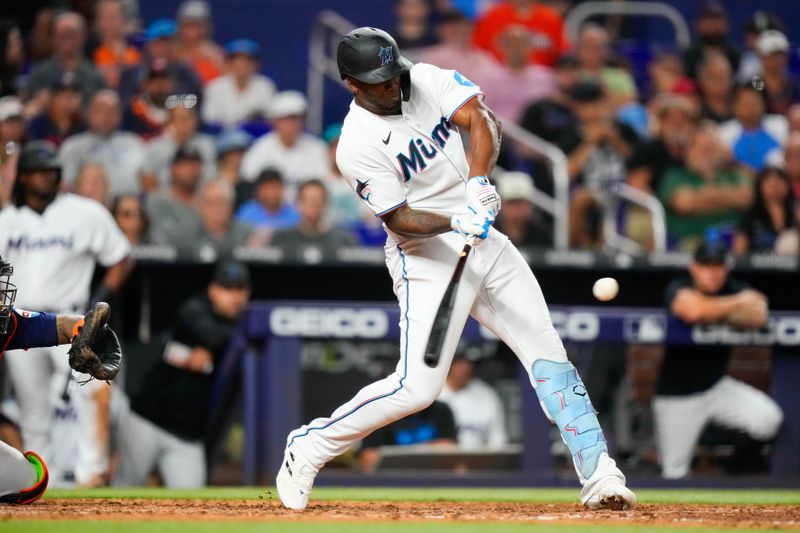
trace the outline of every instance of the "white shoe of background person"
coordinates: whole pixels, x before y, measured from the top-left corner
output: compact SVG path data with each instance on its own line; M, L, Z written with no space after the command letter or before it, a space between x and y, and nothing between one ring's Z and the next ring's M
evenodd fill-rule
M281 501L286 508L297 510L302 510L306 508L316 475L319 471L304 461L300 455L286 448L284 455L284 459L276 479L276 487Z
M591 478L585 482L581 492L581 503L585 508L590 509L624 510L633 508L636 504L635 494L625 486L625 477L617 467L615 461L603 452L598 460L597 468Z

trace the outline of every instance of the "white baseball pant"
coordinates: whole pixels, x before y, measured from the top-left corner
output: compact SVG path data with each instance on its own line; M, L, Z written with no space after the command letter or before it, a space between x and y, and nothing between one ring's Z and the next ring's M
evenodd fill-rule
M21 452L1 441L0 442L0 496L16 493L27 488L31 487L37 483L37 474L32 464L25 458Z
M689 472L694 454L694 449L706 424L713 422L724 427L743 431L756 440L768 441L776 435L783 420L782 410L769 396L754 387L725 375L712 388L699 393L683 396L656 396L653 402L656 435L663 477L673 479L685 477Z

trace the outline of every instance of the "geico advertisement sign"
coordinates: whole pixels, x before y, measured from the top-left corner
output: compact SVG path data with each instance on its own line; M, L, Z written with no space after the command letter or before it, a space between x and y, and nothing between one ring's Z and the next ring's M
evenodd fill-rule
M375 309L335 308L311 308L277 307L270 314L270 329L273 335L280 336L355 338L378 339L387 335L389 322L387 312Z
M597 339L600 331L600 319L597 314L589 312L572 312L568 313L560 311L551 311L551 319L555 328L562 339L583 342L593 341Z
M720 324L713 324L697 325L692 328L692 341L697 344L742 344L795 346L800 345L800 317L790 316L786 317L771 317L765 329L757 330L740 330L728 325Z

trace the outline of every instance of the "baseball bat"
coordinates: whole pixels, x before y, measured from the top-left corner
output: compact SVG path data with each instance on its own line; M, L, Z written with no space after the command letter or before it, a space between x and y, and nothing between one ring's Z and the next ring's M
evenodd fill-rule
M466 244L461 252L450 281L443 296L435 316L424 354L424 361L428 367L434 368L438 365L452 314L458 288L465 264L472 248L471 244Z

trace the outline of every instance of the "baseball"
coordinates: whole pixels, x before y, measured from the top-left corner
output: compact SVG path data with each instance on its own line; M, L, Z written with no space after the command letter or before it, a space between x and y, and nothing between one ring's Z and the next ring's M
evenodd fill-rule
M619 285L616 279L608 277L598 279L594 284L592 291L596 299L600 301L609 301L615 298L619 291Z

